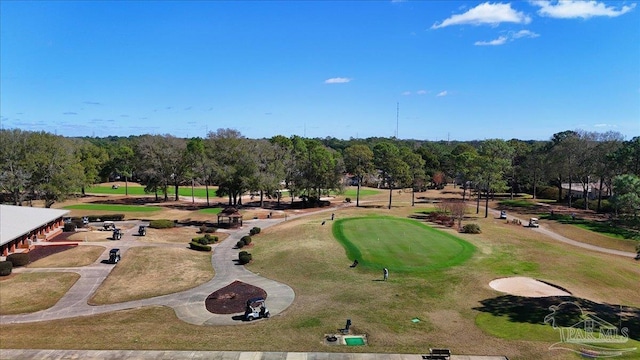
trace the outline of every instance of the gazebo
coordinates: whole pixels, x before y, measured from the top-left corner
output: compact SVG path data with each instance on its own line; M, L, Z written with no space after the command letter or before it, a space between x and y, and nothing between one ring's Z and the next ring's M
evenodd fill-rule
M241 227L243 222L243 217L236 208L232 207L227 207L221 211L217 216L218 220L218 227L222 227L235 228Z

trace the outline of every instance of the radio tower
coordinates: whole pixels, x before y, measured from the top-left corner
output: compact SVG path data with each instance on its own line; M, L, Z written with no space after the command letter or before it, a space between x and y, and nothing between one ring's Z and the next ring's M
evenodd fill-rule
M396 123L396 129L395 138L398 139L398 133L399 117L399 102L397 102L397 106Z

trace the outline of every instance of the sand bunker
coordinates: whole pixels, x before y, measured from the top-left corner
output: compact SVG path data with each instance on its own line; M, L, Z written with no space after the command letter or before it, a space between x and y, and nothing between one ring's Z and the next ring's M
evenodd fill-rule
M527 297L537 297L560 296L572 296L572 294L560 288L544 282L528 277L509 277L507 278L502 278L494 280L489 283L489 286L495 290L513 295Z

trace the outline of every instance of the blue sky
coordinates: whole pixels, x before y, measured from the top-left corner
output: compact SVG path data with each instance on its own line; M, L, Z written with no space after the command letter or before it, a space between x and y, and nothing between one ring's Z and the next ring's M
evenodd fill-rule
M0 1L0 117L4 129L45 130L67 136L170 134L181 137L206 136L207 131L233 127L249 138L298 135L309 137L365 138L374 136L424 140L529 139L544 140L563 130L618 131L628 139L640 135L640 7L635 1L352 1L195 1L191 2L151 1Z

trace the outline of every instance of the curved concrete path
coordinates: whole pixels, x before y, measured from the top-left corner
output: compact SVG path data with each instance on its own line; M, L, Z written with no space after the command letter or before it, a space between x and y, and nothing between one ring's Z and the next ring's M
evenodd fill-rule
M295 296L293 289L286 285L255 274L233 261L238 258L238 250L233 247L242 236L248 235L248 229L257 226L263 229L283 221L283 219L274 219L270 220L249 220L244 222L244 228L230 231L228 238L214 246L211 260L215 273L214 278L206 283L186 291L145 299L114 304L96 306L88 305L87 301L113 269L114 265L100 263L108 257L109 249L117 247L125 257L128 249L135 246L149 246L150 244L137 241L137 226L124 230L123 238L116 242L93 242L88 245L104 245L108 247L93 265L75 268L19 268L13 271L18 272L75 272L82 276L53 307L40 311L28 314L0 316L0 324L24 323L98 314L120 310L150 306L168 306L173 308L179 318L188 323L198 325L230 325L243 323L232 318L235 314L213 314L205 309L205 299L211 293L237 280L259 287L267 292L269 309L272 315L276 316L290 306ZM153 246L175 246L184 247L184 244L157 244Z
M555 240L574 246L583 248L589 250L614 255L633 258L636 256L636 253L617 250L605 248L594 245L589 244L570 239L545 228L541 225L537 228L529 228L532 230L543 234ZM528 220L521 219L517 217L508 215L508 220L514 219L519 220L522 224L528 224ZM499 217L500 211L490 208L489 212ZM527 227L526 225L522 226Z

